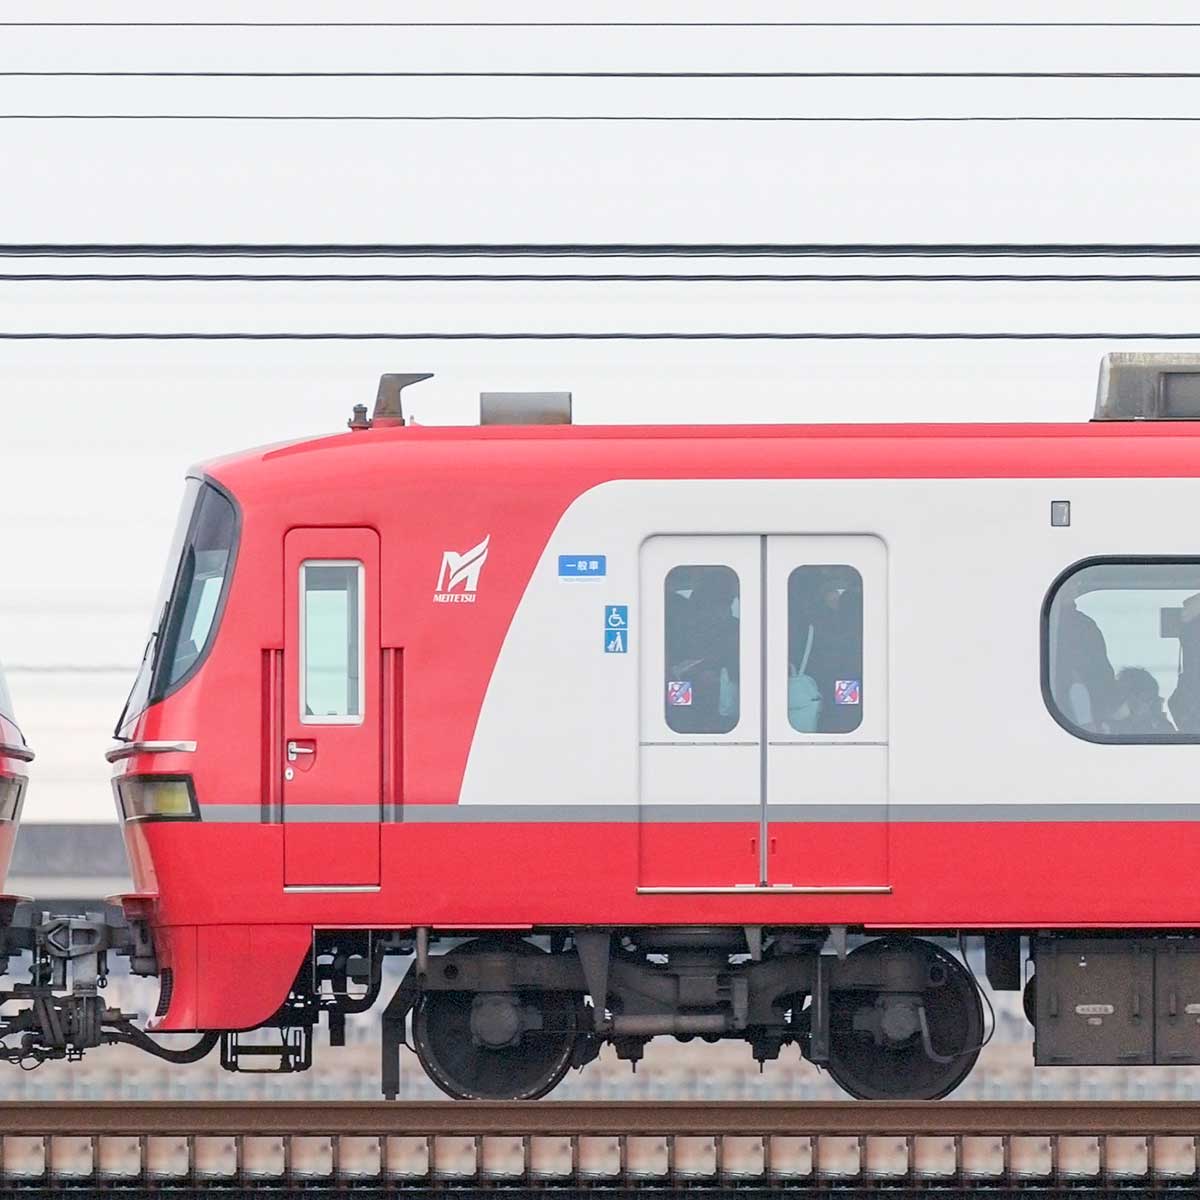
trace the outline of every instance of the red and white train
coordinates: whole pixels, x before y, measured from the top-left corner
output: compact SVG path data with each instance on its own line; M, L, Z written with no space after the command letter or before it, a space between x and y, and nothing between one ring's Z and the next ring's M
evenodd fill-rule
M1200 804L1191 790L1200 771L1200 423L1200 358L1111 354L1103 366L1098 420L1080 424L584 427L563 423L569 396L485 394L480 428L411 427L399 415L404 376L384 376L373 421L360 406L346 433L224 457L192 471L142 670L109 752L135 885L124 912L154 943L144 966L163 980L153 1031L220 1031L225 1065L273 1049L283 1070L308 1065L313 1025L324 1011L336 1042L346 1015L375 1001L386 954L416 953L412 968L384 1011L384 1090L392 1095L405 1021L425 1071L452 1096L538 1097L608 1044L634 1061L652 1036L743 1038L761 1060L792 1044L859 1097L940 1097L966 1077L986 1033L977 984L943 938L983 935L992 986L1025 990L1039 1062L1200 1062ZM274 1045L249 1046L245 1030L278 1029Z
M0 889L2 889L10 864L22 807L27 787L27 770L34 757L16 722L13 705L2 667L0 667Z

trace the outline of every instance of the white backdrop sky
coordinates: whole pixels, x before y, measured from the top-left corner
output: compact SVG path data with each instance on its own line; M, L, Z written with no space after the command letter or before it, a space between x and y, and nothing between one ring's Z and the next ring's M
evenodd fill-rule
M0 119L0 242L20 242L1197 241L1194 123L962 123L442 122ZM27 733L40 754L26 819L112 819L103 750L139 654L186 465L217 452L338 428L384 370L433 370L437 378L410 393L410 409L424 423L472 421L480 389L571 389L579 421L1082 419L1088 415L1102 343L73 343L0 341L0 648ZM1191 21L1190 4L893 4L647 3L267 4L10 3L0 9L0 72L71 70L1192 70L1200 59L1200 28L258 29L5 27L15 21L422 21ZM1190 283L455 283L0 283L0 330L1200 330L1200 286ZM1200 115L1200 80L360 80L0 78L0 114L515 115L961 116ZM1029 270L1031 261L720 262L28 260L0 259L0 271L211 270ZM1046 270L1168 270L1197 263L1042 262Z

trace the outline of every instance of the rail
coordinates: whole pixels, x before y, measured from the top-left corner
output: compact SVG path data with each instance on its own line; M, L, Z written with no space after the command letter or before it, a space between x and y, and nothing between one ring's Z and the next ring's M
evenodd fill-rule
M323 1187L402 1194L449 1188L460 1196L524 1186L610 1192L614 1189L736 1189L740 1195L785 1191L795 1196L839 1185L844 1196L886 1190L893 1197L939 1185L982 1191L1003 1187L1068 1190L1087 1184L1172 1192L1200 1185L1200 1102L940 1102L617 1102L468 1103L280 1102L82 1102L0 1103L0 1184L5 1194L171 1188L213 1190L251 1184L266 1194L298 1187L317 1196Z

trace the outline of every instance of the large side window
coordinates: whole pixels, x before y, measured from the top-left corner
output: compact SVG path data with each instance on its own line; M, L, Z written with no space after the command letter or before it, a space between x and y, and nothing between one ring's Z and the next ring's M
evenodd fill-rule
M356 724L363 719L363 567L360 562L306 560L301 567L301 631L302 653L301 686L301 721L312 724Z
M682 565L672 568L665 580L665 664L664 697L666 725L676 733L727 734L738 725L740 706L739 687L740 665L740 589L738 575L732 568L722 565Z
M1088 561L1064 575L1052 589L1044 611L1043 684L1052 713L1069 731L1091 740L1109 742L1200 741L1200 560L1115 559Z
M788 715L790 726L798 732L841 734L856 731L862 722L864 701L863 658L863 584L860 572L850 565L800 565L788 577Z

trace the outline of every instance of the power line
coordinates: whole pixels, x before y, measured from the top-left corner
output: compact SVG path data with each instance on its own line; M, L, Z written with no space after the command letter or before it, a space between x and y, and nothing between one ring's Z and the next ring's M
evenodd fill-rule
M427 21L26 21L0 21L0 28L312 28L322 29L443 28L491 29L500 28L550 28L561 29L630 28L635 29L658 28L747 29L766 28L914 28L919 29L942 28L988 29L1003 28L1059 28L1072 29L1095 28L1197 28L1200 22L1180 21L906 21L865 20L861 21Z
M1089 283L1104 282L1157 283L1200 283L1200 274L1158 273L738 273L300 273L66 273L44 272L30 273L0 273L0 283L58 282L151 283L364 283L387 282L410 283L751 283L1003 283Z
M823 116L702 114L686 115L550 114L320 114L129 113L0 113L0 121L22 122L43 121L136 121L216 122L431 123L722 123L755 124L955 124L978 123L1200 123L1200 115L1053 115L1037 114L995 115L991 114L890 116L886 115L827 115Z
M1200 242L760 242L538 242L458 243L418 242L404 243L298 242L262 243L160 242L0 243L0 258L433 258L700 258L984 258L999 257L1022 258L1155 258L1200 257Z
M401 331L312 331L230 332L184 331L96 332L0 331L1 341L249 341L253 342L342 341L449 341L926 341L1173 341L1200 340L1200 332L1126 331L672 331L442 331L415 332Z

